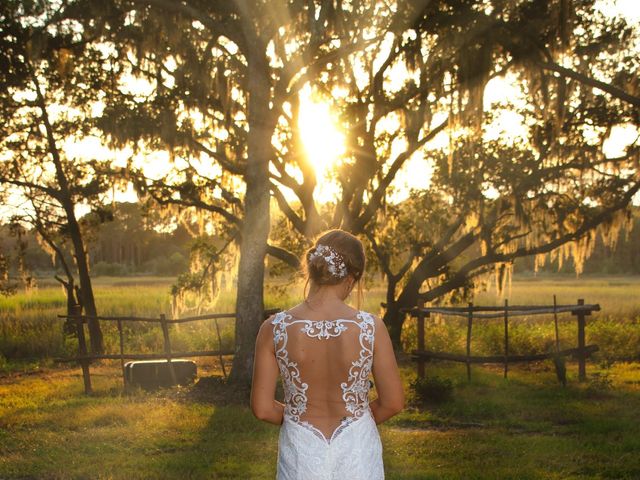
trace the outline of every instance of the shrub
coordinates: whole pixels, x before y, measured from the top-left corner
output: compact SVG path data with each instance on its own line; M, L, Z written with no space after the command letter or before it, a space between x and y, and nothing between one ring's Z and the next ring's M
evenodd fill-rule
M125 276L131 273L130 268L126 265L118 263L112 263L101 261L92 266L91 273L95 276Z
M453 382L449 379L433 375L422 379L418 378L411 383L411 387L413 390L417 399L423 403L442 403L451 399L453 395Z
M606 371L602 372L595 372L589 377L587 386L586 390L591 393L601 393L609 391L613 388L613 382L610 377L609 372Z
M189 266L189 261L184 255L179 252L175 252L169 256L164 256L155 258L148 261L143 265L143 270L144 270L155 275L166 276L176 276L181 273L187 271Z

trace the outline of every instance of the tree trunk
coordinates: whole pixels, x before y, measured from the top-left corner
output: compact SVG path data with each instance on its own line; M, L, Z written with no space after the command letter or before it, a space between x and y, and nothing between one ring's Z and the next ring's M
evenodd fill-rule
M84 309L84 313L89 316L96 316L97 312L88 265L87 256L82 237L81 231L74 213L73 204L65 207L69 225L69 231L74 249L74 253L80 286L80 301ZM95 354L100 354L104 353L104 345L102 332L98 320L89 318L88 325L90 337L91 352Z
M383 321L387 327L395 351L401 351L401 333L404 316L401 312L395 297L396 296L397 278L393 278L393 276L387 276L386 305Z
M263 316L264 309L263 288L265 267L264 263L267 250L267 243L270 226L270 187L268 170L272 152L271 139L273 132L273 124L269 107L270 84L267 74L267 62L263 52L248 59L249 67L248 89L249 93L249 113L248 158L245 176L246 188L244 203L244 218L241 229L240 255L237 288L235 342L235 354L229 380L235 383L251 383L255 341Z
M404 308L411 308L416 306L420 296L420 289L425 280L435 276L440 269L449 263L473 244L476 238L472 232L466 234L443 251L437 250L422 258L418 265L412 272L397 298L395 300L395 285L389 284L387 294L387 303L394 306L395 311L384 315L385 322L390 327L390 334L395 348L400 348L400 336L405 318L405 315L400 314L400 310ZM452 285L447 291L453 290L458 287ZM437 297L447 292L437 292Z
M392 303L387 302L387 306L383 317L383 321L387 327L395 351L401 351L401 333L405 315L401 313L397 302L393 301Z
M401 334L406 315L401 312L401 309L415 307L417 303L419 290L411 282L403 288L398 298L387 302L387 308L383 319L385 323L389 328L389 332L394 348L399 351L401 350Z

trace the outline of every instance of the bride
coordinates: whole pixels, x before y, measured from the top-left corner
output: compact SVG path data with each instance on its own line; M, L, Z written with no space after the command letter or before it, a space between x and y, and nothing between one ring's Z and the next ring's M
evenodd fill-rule
M356 237L342 230L331 230L320 236L305 257L308 293L303 303L274 315L262 324L257 337L250 408L258 419L281 426L278 447L277 480L307 480L324 479L375 480L384 478L381 440L376 426L401 411L404 404L404 393L389 335L382 321L370 313L350 307L345 301L357 283L360 303L362 277L365 265L364 247ZM284 404L274 399L278 375L283 379ZM369 403L370 375L374 378L377 398Z

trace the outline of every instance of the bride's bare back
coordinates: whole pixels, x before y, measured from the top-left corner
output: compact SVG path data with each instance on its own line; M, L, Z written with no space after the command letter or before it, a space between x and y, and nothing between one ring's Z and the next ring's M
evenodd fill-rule
M308 428L329 442L351 423L361 417L368 408L369 378L372 368L375 332L374 317L364 311L346 318L327 320L315 320L297 317L287 312L281 312L272 319L275 355L283 382L285 394L285 414L292 420Z

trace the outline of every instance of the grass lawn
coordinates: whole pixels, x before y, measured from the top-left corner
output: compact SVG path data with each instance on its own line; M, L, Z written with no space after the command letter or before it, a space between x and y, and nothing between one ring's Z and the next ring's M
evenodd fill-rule
M123 395L118 363L106 362L91 369L95 392L90 398L83 395L80 369L45 369L37 373L13 374L0 379L0 478L91 479L248 479L275 478L278 428L255 420L243 400L242 392L231 392L214 378L220 373L209 359L198 360L200 381L195 386ZM467 384L464 366L441 363L427 364L427 374L453 379L455 385L453 399L439 405L418 406L412 396L406 411L380 427L385 455L387 479L640 479L640 364L619 362L609 366L588 365L588 381L580 385L576 380L576 364L568 364L569 386L563 389L557 382L550 362L511 368L508 381L503 379L500 368L473 366L472 382ZM413 378L413 365L403 358L402 369L407 385Z

